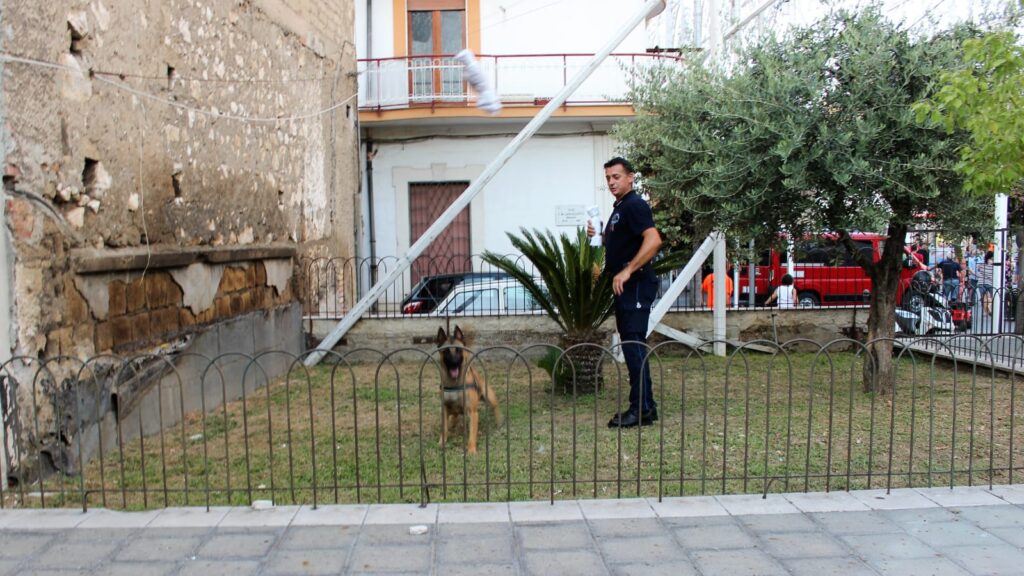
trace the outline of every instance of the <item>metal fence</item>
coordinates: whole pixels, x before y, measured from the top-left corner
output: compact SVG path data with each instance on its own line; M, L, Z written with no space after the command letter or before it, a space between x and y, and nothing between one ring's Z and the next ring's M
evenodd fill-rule
M360 110L378 111L428 105L439 106L463 106L476 99L463 75L463 66L450 55L423 55L358 60ZM546 104L592 59L592 54L523 54L519 55L477 55L478 65L504 106L534 106ZM627 102L627 86L622 80L624 74L634 76L657 65L676 66L680 59L674 55L643 54L611 54L566 102L566 106L579 105L622 104Z
M608 418L627 404L629 376L607 348L591 347L601 356L600 379L584 386L575 376L574 351L542 345L514 348L476 344L467 358L468 366L495 391L503 418L481 406L479 452L469 454L469 427L459 423L445 446L439 446L442 385L448 377L435 349L355 350L307 370L298 357L277 353L202 358L192 355L40 361L16 358L1 367L10 450L5 456L11 484L0 485L0 503L7 507L105 507L121 509L248 504L265 498L280 504L517 500L845 490L915 486L986 485L1019 481L1022 460L1019 418L1020 354L1006 371L992 368L990 351L1009 342L1020 351L1024 342L1017 335L975 340L971 353L949 361L909 346L897 349L892 389L864 391L864 367L875 363L862 343L841 339L822 346L802 339L784 343L769 355L742 346L723 359L671 341L649 349L659 419L651 427L607 428ZM932 338L927 345L952 353L953 339ZM128 389L142 390L145 381L157 383L131 401ZM273 361L283 368L281 378L269 379ZM190 381L184 365L199 375Z
M508 285L481 285L500 277L501 272L476 255L466 258L417 258L416 267L424 276L414 278L407 272L390 287L366 317L379 318L410 318L427 316L506 315L534 313L528 306L507 306L494 293L511 289ZM1020 295L1014 274L1009 274L1003 287L995 289L970 276L939 304L931 295L942 296L945 289L937 277L925 282L909 267L900 281L895 298L898 308L923 320L905 329L902 335L912 337L933 333L961 333L990 335L1015 331L1015 317ZM303 301L307 319L341 317L355 301L355 294L365 290L377 279L386 275L398 264L398 258L384 258L379 260L322 258L303 262ZM797 307L838 309L866 307L872 284L860 267L845 261L840 265L829 265L823 260L819 262L798 262L794 267ZM748 265L738 266L733 278L738 288L728 306L744 309L765 309L767 299L780 282L785 271L776 252ZM673 303L671 311L709 311L699 274ZM660 277L659 299L672 284L674 273ZM820 255L800 256L806 260L828 258L823 249ZM532 264L521 258L521 267L533 274ZM929 315L938 316L941 311L941 321L929 322ZM755 285L755 296L751 300L749 287ZM933 259L940 258L944 253L936 250Z

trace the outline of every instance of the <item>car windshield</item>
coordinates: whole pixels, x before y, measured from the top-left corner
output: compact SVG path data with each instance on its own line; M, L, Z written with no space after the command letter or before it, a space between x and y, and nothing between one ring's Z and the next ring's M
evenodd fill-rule
M468 290L455 294L450 303L442 309L442 313L453 314L472 312L492 312L499 309L498 296L498 290L494 288L485 289Z

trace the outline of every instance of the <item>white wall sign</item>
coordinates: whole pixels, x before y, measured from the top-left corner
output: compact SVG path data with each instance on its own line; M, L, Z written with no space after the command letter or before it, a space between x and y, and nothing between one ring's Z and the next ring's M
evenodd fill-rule
M556 205L556 226L586 226L586 214L584 205Z

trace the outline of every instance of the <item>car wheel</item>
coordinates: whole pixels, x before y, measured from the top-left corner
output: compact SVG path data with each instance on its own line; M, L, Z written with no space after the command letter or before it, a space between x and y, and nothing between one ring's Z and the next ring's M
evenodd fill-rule
M915 314L920 313L921 309L924 305L924 295L914 289L908 289L904 294L902 301L902 306L907 310Z
M816 307L820 305L820 301L818 296L811 292L798 292L798 306L803 308L804 307Z

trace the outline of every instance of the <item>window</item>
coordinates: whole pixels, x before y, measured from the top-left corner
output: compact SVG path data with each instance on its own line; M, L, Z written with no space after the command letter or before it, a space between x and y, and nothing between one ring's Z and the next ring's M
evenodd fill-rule
M464 92L461 66L451 58L434 58L441 55L454 55L465 47L465 8L463 0L410 0L408 16L409 38L409 54L414 57L410 62L411 95L420 101L462 99Z
M481 289L479 290L469 290L455 294L451 302L442 312L449 314L493 312L499 309L498 297L498 293L497 289Z

